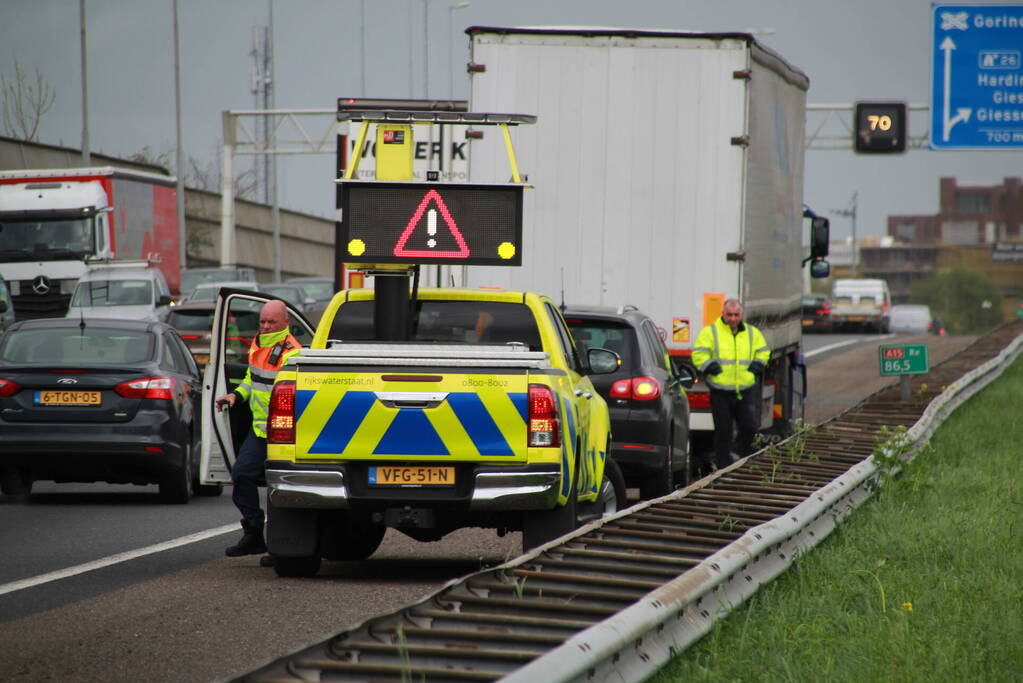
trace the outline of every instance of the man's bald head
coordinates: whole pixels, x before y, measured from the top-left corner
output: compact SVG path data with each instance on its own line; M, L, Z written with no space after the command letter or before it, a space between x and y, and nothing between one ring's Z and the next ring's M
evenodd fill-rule
M267 334L281 331L288 328L289 319L286 307L282 301L278 300L272 300L265 303L260 310L259 329L261 334Z

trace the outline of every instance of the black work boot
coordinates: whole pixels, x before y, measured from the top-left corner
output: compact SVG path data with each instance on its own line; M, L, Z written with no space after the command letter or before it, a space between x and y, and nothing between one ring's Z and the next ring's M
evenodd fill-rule
M225 549L225 554L230 557L234 557L265 553L267 550L263 536L263 531L262 527L255 527L243 521L242 523L243 535L237 544L230 546Z

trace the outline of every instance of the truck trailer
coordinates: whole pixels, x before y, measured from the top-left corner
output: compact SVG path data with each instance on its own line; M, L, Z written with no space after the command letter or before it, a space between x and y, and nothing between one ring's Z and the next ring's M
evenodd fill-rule
M471 111L524 111L537 115L537 123L516 133L519 166L536 189L525 194L522 267L507 268L472 267L462 272L463 284L544 291L570 304L635 305L653 318L676 363L686 364L699 329L719 316L725 298L740 298L749 321L761 328L772 350L763 386L761 424L765 437L786 435L803 415L805 372L801 354L801 306L804 221L803 216L804 138L807 76L746 33L709 33L601 28L507 28L475 26L467 29L471 44L470 103ZM471 182L503 181L501 140L475 138L470 156ZM698 450L710 449L713 426L706 388L700 382L689 391L693 445Z
M0 272L10 288L17 319L57 317L65 315L76 283L91 263L122 259L143 259L156 263L163 273L173 293L177 294L180 280L178 224L176 202L176 178L112 167L83 168L0 171Z

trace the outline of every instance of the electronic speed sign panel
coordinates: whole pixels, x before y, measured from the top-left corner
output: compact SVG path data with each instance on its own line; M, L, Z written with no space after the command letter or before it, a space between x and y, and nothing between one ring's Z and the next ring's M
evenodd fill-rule
M338 202L340 217L337 227L337 252L340 261L350 263L480 265L521 266L522 243L522 185L498 185L357 181L347 181L340 184Z
M857 102L855 106L854 119L854 147L857 152L866 153L900 153L906 150L906 142L907 110L904 102Z

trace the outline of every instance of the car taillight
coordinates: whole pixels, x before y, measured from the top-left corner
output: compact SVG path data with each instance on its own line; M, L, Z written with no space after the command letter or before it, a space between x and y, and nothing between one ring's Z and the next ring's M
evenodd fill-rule
M296 395L295 382L291 380L282 380L273 386L269 403L267 426L267 442L277 444L295 444L295 401Z
M530 384L528 392L528 447L559 447L561 443L560 422L557 409L557 404L553 393L549 386L538 384Z
M688 402L691 409L710 409L710 392L688 392L687 395Z
M830 315L830 306L827 304L822 304L820 308L816 311L816 315L822 316L826 316Z
M175 378L165 377L151 377L142 379L123 382L114 387L114 391L125 398L156 399L172 400L174 393L176 382Z
M12 396L20 390L21 386L12 381L0 378L0 397L4 398Z
M610 397L622 399L630 399L640 401L652 400L660 397L661 393L660 383L655 378L643 376L639 377L619 380L613 383L609 393Z

